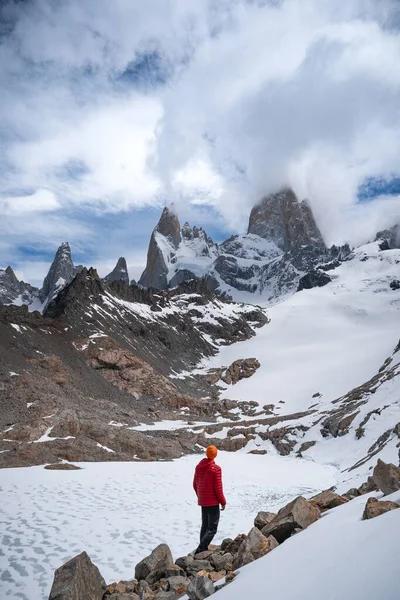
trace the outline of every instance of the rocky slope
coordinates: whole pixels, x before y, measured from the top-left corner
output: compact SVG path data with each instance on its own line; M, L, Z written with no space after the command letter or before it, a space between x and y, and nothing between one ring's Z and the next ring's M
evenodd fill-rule
M181 228L174 209L165 208L150 240L146 268L140 280L141 286L165 289L196 277L206 277L211 287L238 299L243 292L248 294L248 302L251 295L271 301L295 291L302 276L320 263L343 260L351 250L347 247L327 249L315 222L311 209L305 201L300 203L291 189L283 189L278 193L266 197L251 212L247 235L236 235L220 244L215 244L201 228L191 228L187 223Z
M255 307L227 303L218 298L200 281L166 292L155 294L119 281L104 285L94 270L83 269L48 306L43 316L37 312L29 313L27 307L0 307L0 422L2 431L0 445L0 466L17 466L64 460L116 460L170 458L195 451L196 443L207 444L204 435L195 436L187 431L178 437L167 432L154 436L135 430L139 424L158 420L178 419L214 421L218 418L233 418L237 403L220 402L210 383L204 378L186 380L176 375L193 368L201 358L214 354L219 345L244 340L254 335L255 329L267 323L266 312Z

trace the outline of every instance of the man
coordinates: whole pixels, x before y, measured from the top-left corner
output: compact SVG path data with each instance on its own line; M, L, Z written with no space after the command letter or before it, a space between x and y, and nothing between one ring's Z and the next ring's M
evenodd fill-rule
M193 485L195 491L198 499L198 503L202 508L202 523L200 535L200 543L194 554L197 554L206 550L217 532L220 516L220 504L221 510L225 510L226 500L223 492L222 477L222 470L214 461L217 455L218 451L215 446L209 446L206 450L206 458L202 459L196 467L194 476Z

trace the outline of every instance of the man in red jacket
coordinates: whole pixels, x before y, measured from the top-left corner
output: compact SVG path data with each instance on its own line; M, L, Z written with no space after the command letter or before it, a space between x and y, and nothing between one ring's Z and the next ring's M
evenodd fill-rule
M195 553L196 554L206 550L217 532L220 516L220 504L221 510L225 510L226 500L223 492L222 477L222 470L214 461L218 451L215 446L209 446L206 451L207 458L202 459L196 467L194 476L193 485L195 491L198 499L198 503L202 508L202 525L200 535L200 543Z

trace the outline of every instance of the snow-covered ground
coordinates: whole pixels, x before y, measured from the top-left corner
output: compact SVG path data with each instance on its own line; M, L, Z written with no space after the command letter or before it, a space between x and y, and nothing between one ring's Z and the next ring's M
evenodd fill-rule
M218 593L218 600L242 600L246 598L272 598L282 600L396 600L400 598L399 585L399 552L400 508L370 520L362 521L362 515L368 496L362 496L345 505L336 508L324 514L322 518L303 532L293 537L264 557L243 568L236 579L228 586ZM400 491L385 498L400 503Z
M170 543L175 558L192 550L197 546L200 516L192 487L193 470L200 457L191 456L172 462L138 463L86 463L80 471L53 471L38 467L1 470L0 475L1 502L0 511L0 596L25 600L43 600L48 597L54 570L63 563L85 549L107 581L133 578L135 564L161 542ZM220 453L217 462L222 466L228 506L222 516L217 541L250 530L257 511L278 509L299 494L308 495L331 486L335 481L335 469L298 459L275 456L257 456L240 453Z
M218 354L209 360L204 360L203 365L209 367L228 365L239 358L256 357L261 363L261 367L251 378L242 380L234 386L226 386L223 397L240 400L257 401L262 405L284 401L281 411L286 413L305 410L316 401L311 397L318 392L322 394L322 402L329 402L361 384L375 374L386 358L391 355L400 337L400 290L392 291L389 283L399 275L400 250L378 252L378 244L373 243L357 249L354 258L329 273L334 280L324 287L305 290L295 294L281 303L269 308L268 312L271 322L257 331L257 335L252 339L221 348Z

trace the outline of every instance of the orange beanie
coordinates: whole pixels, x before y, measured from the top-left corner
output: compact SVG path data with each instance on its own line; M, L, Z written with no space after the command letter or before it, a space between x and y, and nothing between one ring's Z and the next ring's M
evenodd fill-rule
M218 452L217 448L213 445L210 445L206 450L206 455L208 459L212 460L216 457Z

